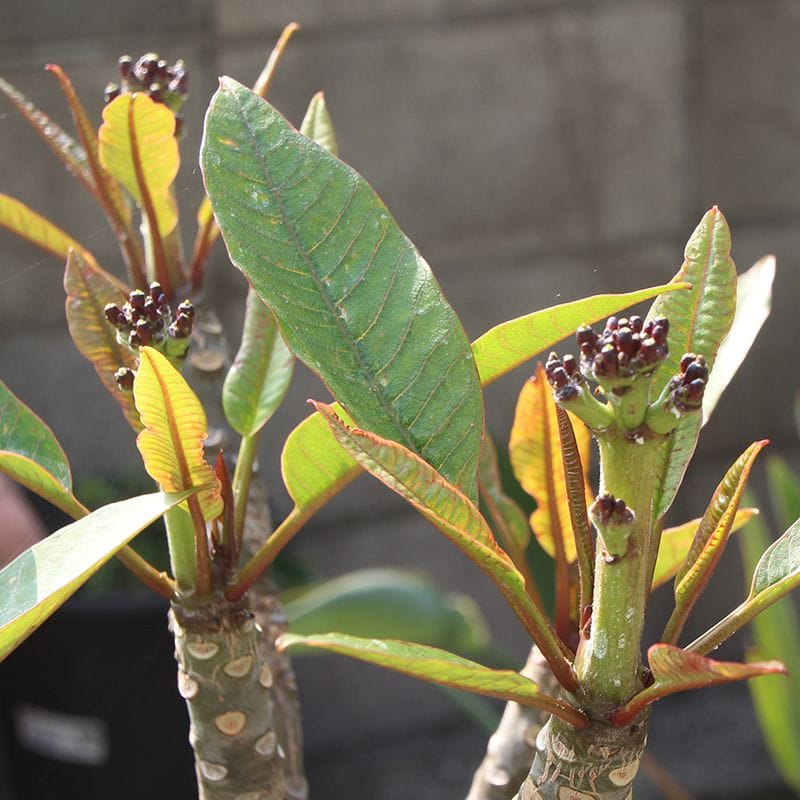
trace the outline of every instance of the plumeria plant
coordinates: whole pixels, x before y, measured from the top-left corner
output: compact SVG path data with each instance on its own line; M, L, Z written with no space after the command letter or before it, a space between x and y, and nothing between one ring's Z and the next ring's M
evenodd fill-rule
M364 178L339 160L323 96L316 95L298 132L262 98L293 26L289 26L253 91L224 77L207 113L201 161L206 190L191 258L183 256L174 192L187 70L151 55L120 61L120 81L108 87L102 125L95 131L63 70L48 67L61 82L76 125L76 140L5 82L0 88L99 203L119 241L128 283L110 275L82 245L16 199L0 195L0 224L65 260L68 332L130 421L144 465L159 491L90 511L74 496L66 457L46 425L1 385L0 468L78 520L30 549L0 572L0 657L10 653L109 558L116 555L149 587L170 601L180 689L189 711L199 793L204 800L305 798L294 682L285 650L297 644L332 650L455 688L513 702L472 785L472 797L627 799L644 745L650 704L667 693L784 670L779 662L733 664L709 660L708 652L800 581L800 552L795 525L771 547L756 568L750 595L729 617L687 646L678 646L684 622L713 573L732 528L751 512L738 508L744 483L763 442L752 444L727 472L702 519L662 533L662 525L695 446L718 352L734 319L737 282L726 221L716 207L706 214L688 243L684 265L668 285L570 302L503 323L471 343L429 268ZM402 496L493 580L531 637L535 649L523 673L495 670L428 644L331 633L288 634L265 574L279 553L317 511L365 470ZM532 530L555 560L556 594L552 621L524 556L531 529L500 486L495 452L485 433L482 389L578 329L579 358L551 355L523 390L510 441L516 476L537 501ZM285 394L295 356L321 375L335 402L313 401L314 411L287 438L280 457L284 482L294 507L272 531L253 471L260 432ZM229 369L219 322L200 295L208 253L221 231L231 260L250 281L241 347ZM663 637L641 658L643 621L651 589L675 576L676 603ZM128 545L138 531L160 515L165 518L171 573L158 572ZM600 449L600 487L592 491L586 478L592 437ZM657 298L647 318L615 316L630 305ZM513 772L494 758L507 745L518 754ZM531 741L529 708L542 728ZM588 327L611 314L601 332Z

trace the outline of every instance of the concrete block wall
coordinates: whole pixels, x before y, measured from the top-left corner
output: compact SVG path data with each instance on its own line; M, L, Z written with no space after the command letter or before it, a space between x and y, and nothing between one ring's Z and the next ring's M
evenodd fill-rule
M192 88L178 193L190 246L201 182L196 163L203 109L222 72L249 83L257 75L283 25L296 18L305 26L291 42L270 97L296 124L315 90L325 90L344 158L369 179L432 266L472 338L504 319L591 293L634 288L669 279L681 261L683 244L705 209L718 202L734 228L734 257L742 270L765 252L775 252L779 263L774 311L753 353L715 414L690 472L679 514L698 516L725 466L754 438L771 438L775 448L794 458L798 450L791 412L797 357L798 246L800 242L800 64L793 46L800 35L800 10L789 0L275 0L177 0L128 4L31 0L7 13L0 31L0 72L68 129L70 123L54 79L39 68L50 60L64 65L96 120L118 54L153 51L189 62ZM62 265L0 231L0 376L56 430L77 472L120 474L138 457L115 405L96 385L93 372L64 336ZM391 495L361 478L299 536L293 553L323 575L381 563L426 568L450 589L472 592L494 623L499 644L523 656L525 638L489 583ZM451 730L455 712L432 691L339 661L330 670L301 665L301 681L317 719L309 731L309 747L330 750L349 736L401 737L409 725ZM0 191L20 197L90 246L104 265L116 270L120 259L102 218L11 108L0 108ZM289 510L277 467L280 445L287 432L306 414L305 398L326 396L318 381L301 368L287 400L265 436L261 468L272 487L277 517ZM211 284L236 346L245 283L217 251ZM530 369L524 367L487 391L488 424L500 441L507 436L517 391ZM705 613L712 621L739 599L738 585L714 597ZM371 797L394 797L376 775ZM360 721L344 736L341 721L349 715ZM332 758L328 782L340 775L339 757ZM743 705L747 697L733 691L731 703ZM333 673L339 686L332 698L329 681ZM478 754L480 735L468 744Z

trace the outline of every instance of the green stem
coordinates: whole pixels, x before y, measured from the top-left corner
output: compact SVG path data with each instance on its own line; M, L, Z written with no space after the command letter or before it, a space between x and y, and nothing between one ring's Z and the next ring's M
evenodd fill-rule
M657 482L653 478L663 439L633 437L615 428L599 437L601 457L601 490L624 500L635 516L628 541L627 550L613 559L608 557L603 546L601 530L597 548L590 636L582 641L576 659L575 667L582 690L594 711L603 714L627 700L641 688L642 671L640 646L645 610L650 588L650 552L653 535L653 497Z
M197 583L196 588L199 595L204 596L210 594L212 586L211 573L211 565L206 524L197 495L191 495L187 501L192 521L196 556L196 567Z
M170 600L175 596L176 584L165 574L157 570L131 547L126 546L116 554L118 558L145 586L166 599Z
M247 510L249 493L260 434L259 431L251 435L242 437L233 476L232 487L235 505L234 524L235 539L240 550Z
M189 593L195 590L197 582L197 569L194 525L190 514L183 508L176 506L165 513L164 518L166 527L172 573L175 579L179 591L183 593Z

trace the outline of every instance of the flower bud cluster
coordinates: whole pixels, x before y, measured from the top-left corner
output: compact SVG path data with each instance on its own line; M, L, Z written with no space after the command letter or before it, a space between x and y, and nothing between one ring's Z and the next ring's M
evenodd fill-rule
M672 392L673 403L680 411L689 411L699 408L702 404L704 394L709 375L707 364L703 356L699 356L692 353L686 353L682 358L680 364L680 373L672 378L669 385Z
M118 64L120 81L107 84L104 94L105 103L109 103L121 94L128 93L145 93L153 100L167 106L176 115L176 135L180 135L183 119L180 113L188 92L188 76L185 64L181 59L171 65L155 53L147 53L134 62L131 56L125 55L120 58Z
M639 375L652 373L668 354L667 338L669 330L668 319L661 318L645 322L638 316L618 319L612 315L608 320L602 334L598 334L588 325L578 329L576 336L581 352L581 370L586 377L591 377L602 385L609 384L630 383Z
M635 515L622 498L616 498L611 494L606 492L598 495L590 509L590 515L602 541L604 558L607 563L613 563L626 555L629 549L629 542L635 526Z
M600 525L607 525L612 524L621 525L633 523L633 513L627 506L624 500L620 498L618 499L608 492L605 492L597 496L591 508L591 514Z
M184 300L178 307L175 317L159 283L153 282L147 292L138 289L131 292L127 301L121 308L113 303L105 305L104 312L107 320L116 330L117 340L135 352L143 346L151 346L159 350L174 362L179 363L185 356L188 348L196 311L190 301ZM119 370L115 377L122 390L131 378L124 370Z

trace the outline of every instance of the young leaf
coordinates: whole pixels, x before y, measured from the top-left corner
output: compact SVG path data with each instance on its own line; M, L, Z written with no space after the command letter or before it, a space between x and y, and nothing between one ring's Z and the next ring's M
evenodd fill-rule
M54 533L20 555L0 572L0 661L4 658L35 630L107 561L140 532L170 508L185 499L192 492L185 492L176 495L150 494L107 505Z
M13 394L4 383L0 380L0 470L62 510L69 515L78 517L83 515L84 509L72 493L72 477L66 456L48 426Z
M352 657L434 683L543 709L579 728L588 727L589 721L579 709L541 693L537 685L529 679L512 670L494 670L442 650L422 645L399 641L360 638L335 633L311 636L300 636L289 633L279 639L279 648L284 649L298 645L320 648Z
M276 321L271 312L251 288L247 296L244 324L240 348L224 382L222 398L225 415L232 427L241 435L246 437L255 435L266 423L280 404L289 386L294 365L294 358L282 340Z
M774 256L768 255L763 257L737 279L737 290L736 311L730 330L720 346L714 368L710 375L703 397L703 426L707 422L720 397L734 376L753 344L760 330L770 313L772 296L772 287L775 275L776 260Z
M134 399L144 429L137 436L137 446L142 456L146 471L164 491L175 493L195 488L205 520L216 518L223 511L220 484L211 466L204 458L203 443L207 436L207 420L201 404L181 375L162 354L150 347L142 347L140 351L140 365L134 383Z
M322 633L336 628L339 632L354 636L403 639L462 652L478 652L488 645L488 626L480 610L473 600L465 595L443 592L422 576L414 572L395 569L381 568L355 571L321 583L285 601L283 607L292 633L303 635Z
M517 404L510 438L509 451L514 474L524 490L536 501L537 507L530 519L531 526L538 542L553 559L562 551L568 564L576 560L576 549L567 497L566 481L562 459L555 403L541 363L538 363L535 375L522 387ZM591 438L587 427L579 422L574 427L582 464L587 468L590 460ZM586 479L585 490L588 499L592 495Z
M701 521L689 551L675 578L675 608L666 626L662 640L669 643L676 643L688 616L702 593L715 570L725 548L746 482L755 460L768 441L764 440L752 444L734 463L716 489L708 508Z
M334 155L338 155L338 147L333 126L323 92L318 92L312 98L300 127L300 133L316 142Z
M70 173L75 177L94 195L96 194L94 180L89 169L85 150L67 133L12 85L0 77L0 90L19 111L31 125L40 137Z
M483 426L482 398L469 342L428 267L365 180L318 145L298 133L262 99L237 83L224 77L208 111L201 158L207 190L232 260L274 312L288 347L325 380L333 394L357 423L408 446L474 499L476 495L475 480Z
M651 397L657 397L665 385L679 370L680 360L685 353L692 352L704 356L710 371L714 364L719 347L731 327L736 308L736 268L730 256L731 242L727 221L716 206L706 213L686 245L684 262L672 282L690 282L692 287L689 291L660 295L654 302L647 318L667 317L670 324L668 357L654 375L651 388ZM671 505L695 448L702 417L695 413L683 419L671 435L670 447L665 450L660 486L656 496L656 518L664 515Z
M177 207L170 190L178 171L180 161L175 133L175 116L164 104L155 102L145 94L131 94L123 93L106 105L103 111L103 123L99 131L99 159L103 167L128 190L140 207L145 207L148 201L152 203L158 234L163 240L175 229L178 218Z
M800 629L800 617L791 598L785 598L753 619L749 630L755 641L754 646L747 649L746 656L748 661L780 657L787 667L790 677L788 681L771 680L753 682L748 685L764 739L773 760L783 778L796 792L800 792L800 761L797 757L797 748L800 741L800 694L797 689L800 675L800 641L796 634ZM745 569L748 574L754 569L761 555L771 543L764 522L758 518L749 525L745 535L738 539Z
M71 250L80 251L86 260L93 260L91 254L79 243L47 219L31 209L21 201L4 194L0 194L0 226L5 227L16 235L27 240L36 246L62 259L66 259Z
M337 418L331 407L321 403L314 404L326 419L337 441L371 474L410 503L421 515L435 526L493 581L546 657L559 681L566 687L576 685L565 647L552 630L542 612L526 591L525 580L508 555L499 547L487 523L471 500L456 487L449 483L426 462L403 446L356 428L349 428Z
M732 682L774 673L786 674L786 667L779 661L758 662L746 664L715 661L664 643L651 646L648 651L648 659L653 680L652 684L635 696L626 704L611 715L611 723L620 726L628 725L642 710L655 701L672 693Z
M659 549L652 581L651 590L654 590L672 580L686 559L690 548L695 539L702 518L697 518L678 526L664 530L660 540ZM731 534L739 530L757 514L758 510L754 508L740 508L736 513L731 528Z
M690 288L688 283L674 283L626 293L599 295L543 309L524 316L501 323L478 338L472 346L482 385L487 385L573 333L580 325L593 323L625 308L661 294Z
M104 315L104 306L109 303L114 303L121 307L127 300L129 290L115 278L77 251L71 251L68 257L64 279L67 323L72 339L80 353L92 363L102 383L119 405L134 430L138 431L142 428L131 394L120 391L113 374L121 367L136 370L137 360L131 351L118 342L114 331Z
M718 646L756 616L800 584L800 520L797 520L786 532L765 551L755 569L749 594L743 603L708 631L689 645L686 649L702 654L708 652Z

